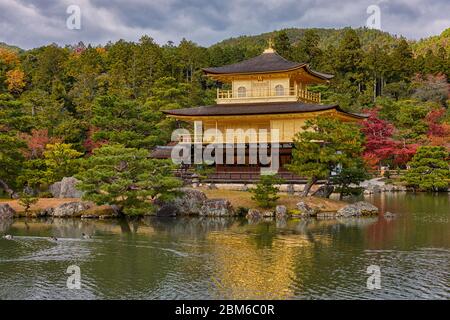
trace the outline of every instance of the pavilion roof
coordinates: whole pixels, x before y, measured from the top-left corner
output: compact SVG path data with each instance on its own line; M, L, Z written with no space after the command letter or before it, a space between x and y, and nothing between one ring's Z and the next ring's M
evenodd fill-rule
M265 102L263 103L247 103L225 104L218 104L214 105L197 107L180 109L168 110L162 111L167 114L174 116L187 116L191 117L212 116L250 115L276 114L297 113L303 113L330 110L335 109L335 110L353 117L362 119L367 117L365 115L357 114L344 111L337 105L330 105L310 104L299 102Z
M290 61L277 54L275 51L265 52L260 55L253 58L236 63L218 67L203 68L204 72L211 75L234 74L241 74L264 73L279 72L292 71L297 69L304 68L309 73L323 80L330 80L334 76L329 74L318 72L310 69L309 64Z

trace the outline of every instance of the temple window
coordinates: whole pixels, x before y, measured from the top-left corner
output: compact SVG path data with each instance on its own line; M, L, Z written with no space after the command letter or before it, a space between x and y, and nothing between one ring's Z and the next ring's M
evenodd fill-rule
M284 89L283 85L279 85L281 84L275 86L275 95L278 96L283 96L284 94Z
M238 96L239 98L244 97L246 97L246 88L242 86L240 87L238 87L237 93L238 91Z

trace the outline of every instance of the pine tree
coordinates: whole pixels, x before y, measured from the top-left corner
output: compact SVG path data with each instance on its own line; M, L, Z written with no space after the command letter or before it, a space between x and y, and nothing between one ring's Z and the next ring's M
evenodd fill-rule
M283 57L288 60L292 58L292 48L290 40L286 32L287 31L280 31L275 35L274 40L274 48L277 53Z
M408 164L410 168L403 178L406 184L416 190L429 191L439 191L446 190L448 187L450 176L449 162L448 162L450 155L448 151L444 147L434 146L422 146L417 151L417 152Z
M359 166L363 149L363 138L356 124L345 123L337 119L326 117L318 117L312 120L307 120L301 132L297 133L294 139L294 147L292 151L292 160L290 164L286 165L286 168L300 177L308 177L309 181L303 192L303 196L307 196L312 186L320 179L330 179L332 172L342 168L351 168Z
M164 201L170 200L177 195L176 189L181 186L181 181L172 175L173 165L170 160L157 160L148 158L148 151L144 149L126 148L122 145L114 144L112 145L105 145L95 150L93 156L88 159L84 165L88 168L76 177L82 181L76 187L85 192L83 199L94 201L97 205L115 205L122 212L128 215L139 215L152 213L155 208L153 202L157 199Z
M138 101L110 96L101 96L94 101L92 125L99 129L93 136L95 141L102 140L123 144L128 147L132 147L143 148L141 147L151 148L156 145L164 142L161 137L162 133L158 125L162 117L161 113L150 109Z
M318 64L319 59L321 58L322 52L319 46L320 41L320 37L318 33L314 30L306 30L303 36L293 48L293 59L299 62L304 62L309 64L314 67Z
M345 32L343 37L338 46L336 54L337 55L335 68L337 72L342 76L346 76L354 80L359 79L359 75L361 70L363 55L359 38L356 32L352 29L347 29Z
M406 39L402 38L395 48L390 56L390 60L389 79L392 82L397 82L404 81L409 82L410 79L414 72L414 65L413 54L411 48Z

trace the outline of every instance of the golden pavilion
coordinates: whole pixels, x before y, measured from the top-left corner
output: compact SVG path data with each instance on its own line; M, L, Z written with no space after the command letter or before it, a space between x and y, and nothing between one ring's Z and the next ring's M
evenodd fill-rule
M357 121L365 116L346 112L337 105L322 105L320 93L308 91L308 86L316 84L327 84L332 79L333 75L322 73L311 69L308 64L289 61L278 54L271 46L260 55L241 62L219 67L203 68L204 73L209 77L225 85L228 89L217 89L216 103L214 105L164 111L167 116L194 124L195 143L206 145L217 141L216 137L204 133L209 132L224 133L230 131L241 133L244 138L241 144L247 145L265 143L270 145L275 142L271 133L277 130L276 141L279 145L279 166L278 173L287 181L295 181L299 179L282 167L290 161L294 135L301 130L306 120L321 115L329 115L345 121ZM216 164L216 173L209 177L211 181L222 182L253 182L259 178L261 164L252 163L246 159L240 163L228 164ZM220 142L226 145L238 143L235 136L223 135ZM180 137L180 143L192 141L191 137ZM259 134L265 130L270 134ZM154 155L158 158L158 149Z

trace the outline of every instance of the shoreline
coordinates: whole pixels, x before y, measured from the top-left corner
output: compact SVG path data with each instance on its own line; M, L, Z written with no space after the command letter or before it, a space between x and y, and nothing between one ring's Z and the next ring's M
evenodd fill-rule
M164 205L157 206L157 210L151 213L136 217L166 216L171 217L175 216L186 217L194 216L227 217L238 217L247 216L247 218L256 219L276 217L277 219L294 218L303 218L316 217L329 219L339 215L339 211L351 206L351 202L313 196L306 197L280 192L275 208L260 208L252 198L251 192L244 191L198 188L193 189L188 188L186 193L168 204L176 207L174 212L159 214ZM0 199L0 205L7 204L4 208L13 210L10 218L42 218L46 217L55 218L105 219L123 218L108 205L98 206L91 202L76 198L40 198L37 203L31 206L27 213L17 200ZM207 211L201 211L208 205ZM366 215L364 212L357 215ZM375 215L373 212L367 215Z

